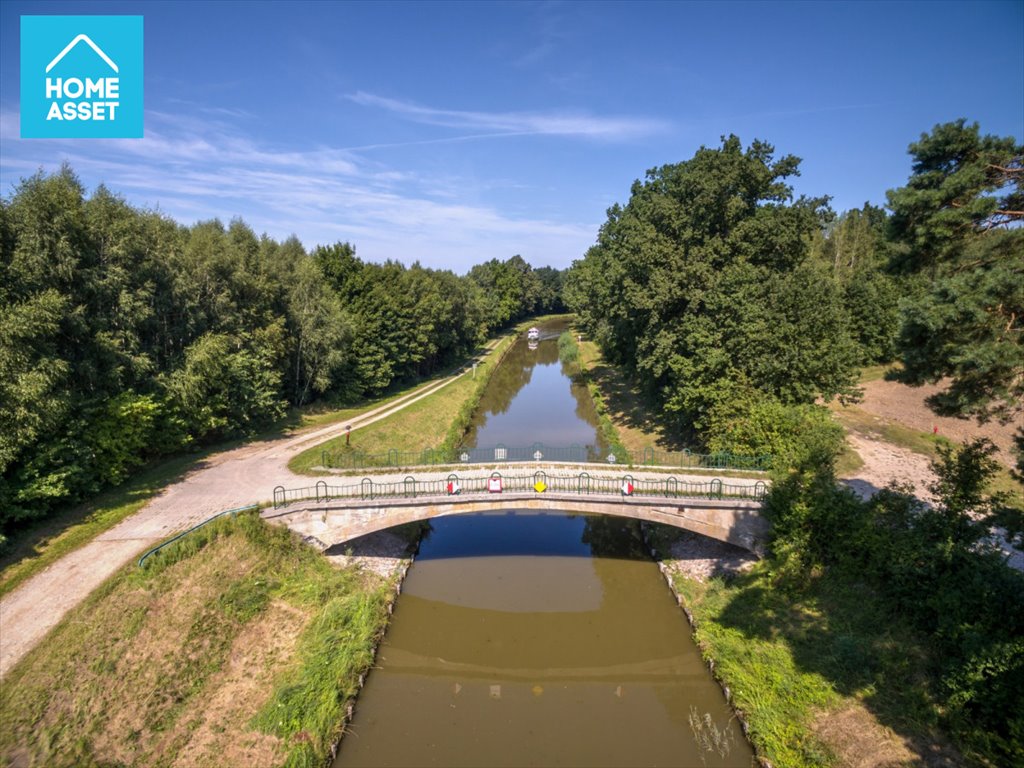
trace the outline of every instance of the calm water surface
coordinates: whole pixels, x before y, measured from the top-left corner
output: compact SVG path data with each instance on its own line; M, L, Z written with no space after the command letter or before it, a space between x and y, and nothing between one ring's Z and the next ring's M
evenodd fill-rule
M598 434L598 416L585 385L574 383L565 373L558 357L557 337L570 326L568 320L557 320L540 325L541 339L534 350L525 338L520 338L494 373L482 398L464 443L468 447L527 447L535 443L562 448L577 445L587 447L592 459L608 455L607 445Z
M654 563L645 556L633 521L519 511L436 519L408 576L374 669L368 678L334 766L751 766L753 756L721 692L701 660L684 617ZM586 394L572 388L551 351L561 327L544 327L546 337L537 350L513 350L505 361L510 370L496 371L475 429L477 445L579 442L599 449L591 403L575 399ZM708 748L717 730L722 748Z

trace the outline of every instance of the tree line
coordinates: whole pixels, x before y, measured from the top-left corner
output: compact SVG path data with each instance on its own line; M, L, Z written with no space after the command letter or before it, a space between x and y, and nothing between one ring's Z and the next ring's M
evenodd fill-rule
M897 625L921 638L919 649L929 657L928 679L915 682L940 723L978 765L1018 765L1024 753L1024 575L1008 567L991 531L1001 524L1008 540L1024 543L1024 512L987 488L998 468L987 440L939 450L933 505L922 504L908 487L891 485L866 502L836 482L835 463L844 443L843 431L820 401L856 396L857 371L862 365L900 361L894 376L910 385L943 381L945 386L928 403L939 414L1022 423L1024 394L1024 148L1013 139L980 134L979 126L960 121L939 125L909 146L913 169L906 185L887 193L888 211L868 205L836 217L825 198L795 198L787 179L799 173L799 159L789 155L776 159L772 145L757 140L745 149L735 135L716 148L702 148L688 161L652 170L632 187L628 203L612 207L594 245L566 278L566 300L610 360L629 370L678 427L714 450L775 454L777 461L765 511L772 523L770 567L776 586L790 594L803 596L823 573L882 602ZM1024 425L1017 433L1017 478L1024 483Z
M520 256L478 264L467 275L392 262L364 263L347 242L306 250L295 236L281 242L254 233L242 220L202 222L185 227L158 213L138 209L102 186L88 196L69 166L23 180L0 204L0 533L18 522L34 518L120 482L147 459L251 432L281 418L288 408L321 399L344 404L379 395L396 385L430 376L462 360L495 331L535 313L561 311L561 272L550 268L534 269Z
M827 429L830 422L815 402L856 396L858 371L864 365L899 360L903 365L895 375L910 385L949 379L949 385L929 403L942 414L1019 422L1024 411L1024 150L1014 139L982 135L978 126L961 121L940 125L909 147L914 168L906 186L888 192L888 211L868 204L836 216L825 198L795 198L788 179L799 174L799 159L791 155L776 158L772 145L756 140L745 149L736 135L723 138L721 147L699 149L692 159L652 170L633 186L627 204L612 206L594 244L566 277L566 301L610 361L628 369L679 428L714 450L785 454L810 429Z

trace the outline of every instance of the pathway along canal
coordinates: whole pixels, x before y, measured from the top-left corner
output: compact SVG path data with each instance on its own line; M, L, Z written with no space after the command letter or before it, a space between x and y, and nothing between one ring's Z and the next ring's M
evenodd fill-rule
M647 557L636 522L611 518L517 511L435 519L405 582L390 625L335 762L336 768L355 766L751 766L753 753L691 638L690 629L655 564ZM548 323L536 351L522 338L493 377L475 426L477 445L582 444L603 450L596 435L596 414L584 388L573 385L558 364L556 340L565 323Z

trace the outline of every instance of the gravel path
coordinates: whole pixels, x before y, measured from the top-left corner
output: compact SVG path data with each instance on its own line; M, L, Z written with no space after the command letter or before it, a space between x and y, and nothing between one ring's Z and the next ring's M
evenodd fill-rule
M346 421L294 435L249 444L211 457L196 464L182 480L170 486L144 508L78 550L72 552L0 599L0 678L75 606L124 564L151 547L221 511L271 499L274 486L296 487L311 484L308 477L293 474L286 466L292 457L310 446L344 433L347 424L355 429L376 422L443 388L461 376L461 372Z
M275 485L290 488L313 486L316 480L292 473L286 466L292 457L309 447L344 433L346 424L358 429L386 417L443 388L459 377L460 373L346 421L294 435L253 443L216 455L197 463L183 479L167 488L140 511L57 562L0 599L0 678L72 609L119 568L145 550L223 510L271 500ZM384 553L369 552L369 557L381 556L379 570L387 571L396 550L390 541ZM374 481L399 482L410 474L409 470L387 474L374 474ZM449 470L433 472L413 471L417 479L444 479ZM549 474L580 471L571 465L548 465L543 467ZM531 464L527 470L522 464L502 468L506 473L532 471L540 467ZM469 471L459 470L460 477L476 474L488 475L492 467L479 467ZM678 480L707 481L712 475L690 476L679 474ZM361 476L333 479L332 484L357 483ZM754 485L756 479L728 479L735 484ZM613 474L627 472L626 468L607 468ZM637 479L651 474L633 471ZM594 466L586 468L594 474Z

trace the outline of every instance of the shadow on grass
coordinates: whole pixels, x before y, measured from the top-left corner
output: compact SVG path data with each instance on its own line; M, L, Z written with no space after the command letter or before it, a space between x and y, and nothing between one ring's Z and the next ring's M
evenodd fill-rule
M604 397L615 422L628 428L656 436L655 447L668 451L681 451L692 447L694 443L684 438L693 436L683 435L671 428L663 418L656 418L662 410L646 400L642 395L638 394L638 386L627 378L627 375L602 361L592 364L589 368L587 374L598 387Z
M824 574L786 590L772 585L761 569L731 578L724 590L726 597L712 619L723 628L740 632L746 642L759 641L784 645L799 672L819 676L837 693L860 700L879 723L898 735L917 759L914 763L934 768L968 764L938 731L938 705L933 693L934 678L930 676L935 660L931 658L929 640L906 627L888 611L872 590L849 576ZM855 743L857 754L865 758L893 747L867 731L862 734L843 734ZM775 670L765 669L762 676L774 680Z

